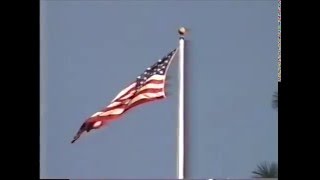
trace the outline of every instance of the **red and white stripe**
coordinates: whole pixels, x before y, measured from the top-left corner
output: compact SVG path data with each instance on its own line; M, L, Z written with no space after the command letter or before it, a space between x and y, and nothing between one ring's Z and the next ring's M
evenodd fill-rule
M165 79L166 75L153 75L148 79L142 87L137 90L135 89L136 83L133 83L119 93L112 101L108 106L100 111L93 114L90 118L95 119L95 121L104 120L109 120L114 119L121 115L128 110L134 107L144 103L160 99L165 98Z

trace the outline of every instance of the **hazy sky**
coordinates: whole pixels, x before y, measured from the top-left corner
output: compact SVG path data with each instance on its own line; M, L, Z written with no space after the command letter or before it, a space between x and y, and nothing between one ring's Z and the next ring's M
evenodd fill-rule
M85 1L41 0L41 165L41 177L54 178L176 178L176 135L178 108L178 70L177 60L171 65L169 73L170 77L169 97L164 100L140 106L106 128L92 132L87 136L81 138L74 144L69 143L86 118L105 106L124 88L149 66L178 46L177 28L182 25L190 28L191 32L187 37L190 43L186 73L188 86L186 99L188 108L187 116L190 128L188 134L189 146L188 151L190 163L188 173L191 178L227 177L234 178L243 178L250 177L257 164L263 161L278 161L278 139L277 112L271 105L273 92L277 91L277 1L177 1Z

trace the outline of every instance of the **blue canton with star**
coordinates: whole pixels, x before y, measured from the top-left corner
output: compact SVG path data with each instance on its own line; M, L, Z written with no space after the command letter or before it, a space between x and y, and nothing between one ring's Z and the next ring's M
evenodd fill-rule
M172 56L173 56L177 49L175 49L169 53L165 56L157 61L156 63L149 67L140 75L136 78L136 87L137 89L141 88L150 77L154 75L164 75L168 67L170 60L172 60Z

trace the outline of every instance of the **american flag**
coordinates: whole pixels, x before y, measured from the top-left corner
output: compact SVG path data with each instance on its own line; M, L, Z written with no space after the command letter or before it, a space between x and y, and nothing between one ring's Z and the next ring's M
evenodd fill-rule
M165 90L165 84L166 76L169 66L177 51L176 48L169 53L165 56L157 61L156 63L149 67L141 74L136 78L136 80L124 89L112 100L110 104L101 110L95 113L84 122L78 131L71 143L74 143L80 137L82 133L91 131L93 129L98 129L107 123L118 118L130 109L144 103L157 100L162 99L166 97Z

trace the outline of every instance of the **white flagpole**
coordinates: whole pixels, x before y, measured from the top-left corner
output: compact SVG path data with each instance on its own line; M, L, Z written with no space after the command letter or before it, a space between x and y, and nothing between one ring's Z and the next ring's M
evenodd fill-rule
M178 140L177 169L177 173L178 179L184 179L184 128L184 36L186 29L182 26L179 30L180 37L179 38L179 107L178 112L179 110L178 119Z

